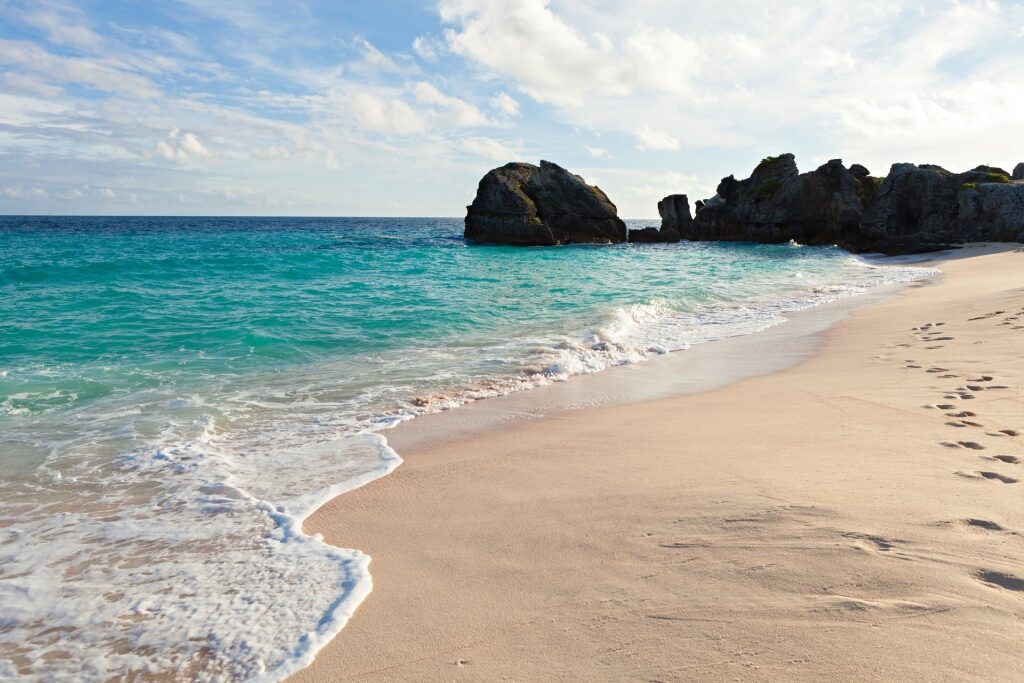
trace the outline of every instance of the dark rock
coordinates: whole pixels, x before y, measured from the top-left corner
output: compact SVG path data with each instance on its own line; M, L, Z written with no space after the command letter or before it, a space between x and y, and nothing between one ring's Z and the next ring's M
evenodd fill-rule
M850 247L861 250L877 250L888 243L945 244L973 241L1014 241L1024 228L1024 184L1011 183L1006 171L997 167L981 166L957 175L937 165L894 164L882 185L872 197L861 221L861 235Z
M692 221L688 198L685 194L668 195L658 202L658 211L662 220L661 225L662 232L668 229L680 234L687 229Z
M660 229L652 227L629 230L628 241L638 243L651 243L680 242L681 234L690 224L692 220L687 196L682 194L668 196L658 202L658 209L662 220Z
M1024 180L1024 162L1022 162L1017 164L1014 168L1012 175L1012 180Z
M739 181L732 176L723 179L718 187L716 196L700 204L692 224L680 231L685 239L705 240L752 241L770 243L794 241L804 244L836 244L856 235L866 199L874 191L874 184L864 167L859 165L857 175L844 167L840 159L832 160L812 172L800 174L792 154L784 154L777 157L768 157L759 164L748 179Z
M540 167L525 163L511 163L488 172L480 181L475 199L467 209L464 234L467 239L480 242L525 245L552 245L572 243L615 243L627 240L626 226L617 216L616 207L600 189L586 184L583 179L550 162L540 161Z
M659 229L654 227L646 227L641 229L630 229L628 232L628 241L631 243L675 243L680 241L681 237L679 231L672 228L663 227Z
M792 240L804 244L836 244L853 251L877 251L889 254L907 254L937 250L968 241L1021 241L1024 234L1024 183L1012 181L1004 169L984 165L958 175L936 165L894 164L885 179L870 176L868 169L855 163L847 170L840 160L832 160L810 173L799 174L792 154L765 158L746 181L730 176L721 181L713 198L696 203L696 214L691 224L679 230L684 238L698 240L750 241L772 243ZM1023 163L1014 172L1024 170Z

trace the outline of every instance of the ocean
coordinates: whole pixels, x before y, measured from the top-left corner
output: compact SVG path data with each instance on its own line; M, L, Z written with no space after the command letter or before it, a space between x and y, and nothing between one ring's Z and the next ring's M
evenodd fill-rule
M338 632L370 589L369 558L356 549L338 549L302 532L302 521L329 498L385 475L402 462L386 442L387 428L420 414L564 380L781 323L788 313L881 286L928 276L934 271L862 260L834 248L708 243L523 248L466 244L460 218L343 218L0 217L0 680L91 680L146 672L199 680L277 680L308 664L319 648Z

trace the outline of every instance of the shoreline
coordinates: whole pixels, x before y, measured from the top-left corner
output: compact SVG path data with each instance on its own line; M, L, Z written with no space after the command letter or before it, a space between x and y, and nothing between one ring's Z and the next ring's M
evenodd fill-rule
M463 531L458 520L440 524L441 532L416 522L403 529L403 516L395 510L414 503L422 515L442 492L450 492L457 500L468 485L464 470L491 469L509 460L500 456L516 453L536 464L559 472L559 462L546 458L537 462L535 453L521 454L522 443L551 443L531 434L524 438L515 431L536 430L574 453L570 463L560 463L578 475L580 448L601 449L616 443L627 453L621 466L645 459L644 468L652 464L636 451L635 436L607 419L611 412L660 423L664 413L679 408L677 404L725 394L755 383L768 384L822 358L850 324L849 317L863 318L865 313L911 297L910 285L896 286L897 293L874 291L786 316L792 321L755 333L695 346L683 354L670 354L643 364L577 378L535 391L523 392L477 402L454 411L422 416L388 431L389 442L407 460L402 469L361 489L333 499L310 517L307 523L310 533L323 533L326 540L337 545L360 548L376 559L370 569L378 588L357 611L341 634L319 653L313 665L294 676L292 680L334 680L349 675L366 675L384 666L389 678L485 677L509 675L509 671L493 661L484 666L470 654L450 662L434 648L434 656L413 656L408 652L388 652L372 645L372 636L391 635L396 626L433 644L463 642L456 634L492 626L478 604L463 610L453 611L454 626L439 641L421 613L419 623L407 623L414 618L407 607L398 614L388 613L395 600L423 604L415 588L430 594L445 584L442 575L433 577L441 582L430 585L422 576L414 582L408 576L423 559L424 547L401 560L399 536L408 540L431 538L430 533L441 533L440 544ZM486 556L489 543L468 544L442 558L430 556L433 562L450 568L465 563L482 575L495 576ZM601 443L589 443L589 438L569 438L564 432L567 423L577 423L587 429L608 427L612 430ZM942 260L947 264L969 261L987 252L999 251L1003 258L1014 258L1004 246L957 251ZM536 587L535 592L550 597L585 588L577 583L549 579L548 584ZM484 538L508 538L517 531L496 519L475 529ZM473 489L490 488L485 495L499 499L509 494L491 480L468 477ZM744 367L731 376L722 376L728 360L713 363L714 356L729 359L745 359ZM504 612L521 613L522 604L492 605L497 622L505 623ZM773 344L785 346L767 360L755 358L754 350ZM472 596L485 605L497 599L486 587L476 586ZM590 676L605 677L622 675L604 664L587 670ZM602 508L602 524L613 524L632 518L628 507L617 521ZM574 482L563 471L552 477L560 488L572 489ZM643 436L663 441L674 434L662 424L659 432ZM556 669L530 669L531 677L552 678ZM876 533L856 532L869 551ZM591 559L616 555L615 549L604 545ZM643 387L647 395L629 399L629 387ZM516 470L511 479L498 478L504 483L533 475ZM504 578L518 573L506 564L497 576ZM643 490L634 493L632 505L645 503ZM521 548L511 556L519 561L530 555ZM567 411L551 408L559 401L574 408ZM691 370L704 366L704 373L685 374L686 365ZM567 514L563 500L553 517ZM346 520L358 513L359 521L347 528ZM382 584L397 591L382 597ZM886 541L887 548L873 548L887 553L897 545ZM927 290L943 289L945 277ZM607 402L594 405L594 395L606 397ZM616 457L602 465L614 471ZM542 528L551 524L542 519L532 519ZM552 496L543 496L541 502L554 505ZM440 471L446 472L442 482L434 481ZM422 477L431 477L431 485L422 484ZM586 495L586 491L571 491L572 496ZM546 645L532 655L543 655ZM553 485L548 479L535 484ZM385 509L387 520L377 513ZM698 459L708 458L698 450ZM542 395L549 393L546 406ZM554 402L549 395L560 394ZM410 644L413 651L422 645ZM552 583L560 589L552 592ZM807 674L796 668L797 675Z

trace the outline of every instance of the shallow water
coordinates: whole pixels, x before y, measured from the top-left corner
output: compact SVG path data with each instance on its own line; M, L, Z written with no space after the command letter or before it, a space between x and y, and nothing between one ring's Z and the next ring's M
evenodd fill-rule
M915 268L874 266L831 248L698 243L530 248L466 245L458 219L4 218L0 227L0 678L99 678L133 671L166 672L197 679L278 679L300 667L339 629L370 588L366 557L357 551L333 548L301 532L302 520L331 496L381 476L401 463L380 431L408 417L624 364L717 338L749 333L783 321L784 313L931 273Z

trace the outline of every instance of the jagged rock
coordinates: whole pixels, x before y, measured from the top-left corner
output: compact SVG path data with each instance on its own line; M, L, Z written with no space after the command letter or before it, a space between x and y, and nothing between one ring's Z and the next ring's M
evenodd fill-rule
M661 225L662 231L671 230L681 234L693 222L687 195L683 194L668 195L658 202L658 211L662 220Z
M1024 162L1022 162L1017 164L1014 168L1012 175L1012 180L1024 180Z
M1024 184L1010 183L1007 172L999 167L981 166L964 173L954 174L938 165L893 164L888 176L871 199L862 219L860 237L849 246L859 250L878 250L890 253L895 250L889 245L917 245L916 251L932 250L937 245L975 241L1015 241L1024 230Z
M620 243L627 239L626 225L617 216L616 207L600 189L586 184L583 179L548 161L541 161L539 167L528 163L510 163L489 172L480 181L475 199L467 209L464 234L466 239L481 242L524 245L552 245L572 243Z
M641 229L630 229L628 235L628 241L639 243L670 243L679 242L681 238L681 233L692 221L688 199L685 194L669 195L658 203L658 210L662 220L660 228L648 227Z
M794 241L805 244L835 244L856 235L866 199L874 190L875 184L864 167L858 165L856 174L843 166L841 160L832 160L812 172L800 174L793 154L784 154L777 157L768 157L759 164L748 179L740 181L731 176L721 180L714 198L699 204L693 223L681 231L684 238L702 240L753 241L771 243Z
M878 251L889 254L903 254L937 250L968 241L1024 241L1024 183L1011 181L1005 169L984 165L958 175L934 165L894 164L885 179L870 176L868 169L856 163L847 169L836 159L809 173L799 174L792 154L763 159L748 179L742 181L730 176L720 182L715 197L696 204L696 215L690 227L681 231L685 239L772 242L793 240L806 244L835 244L854 251Z

